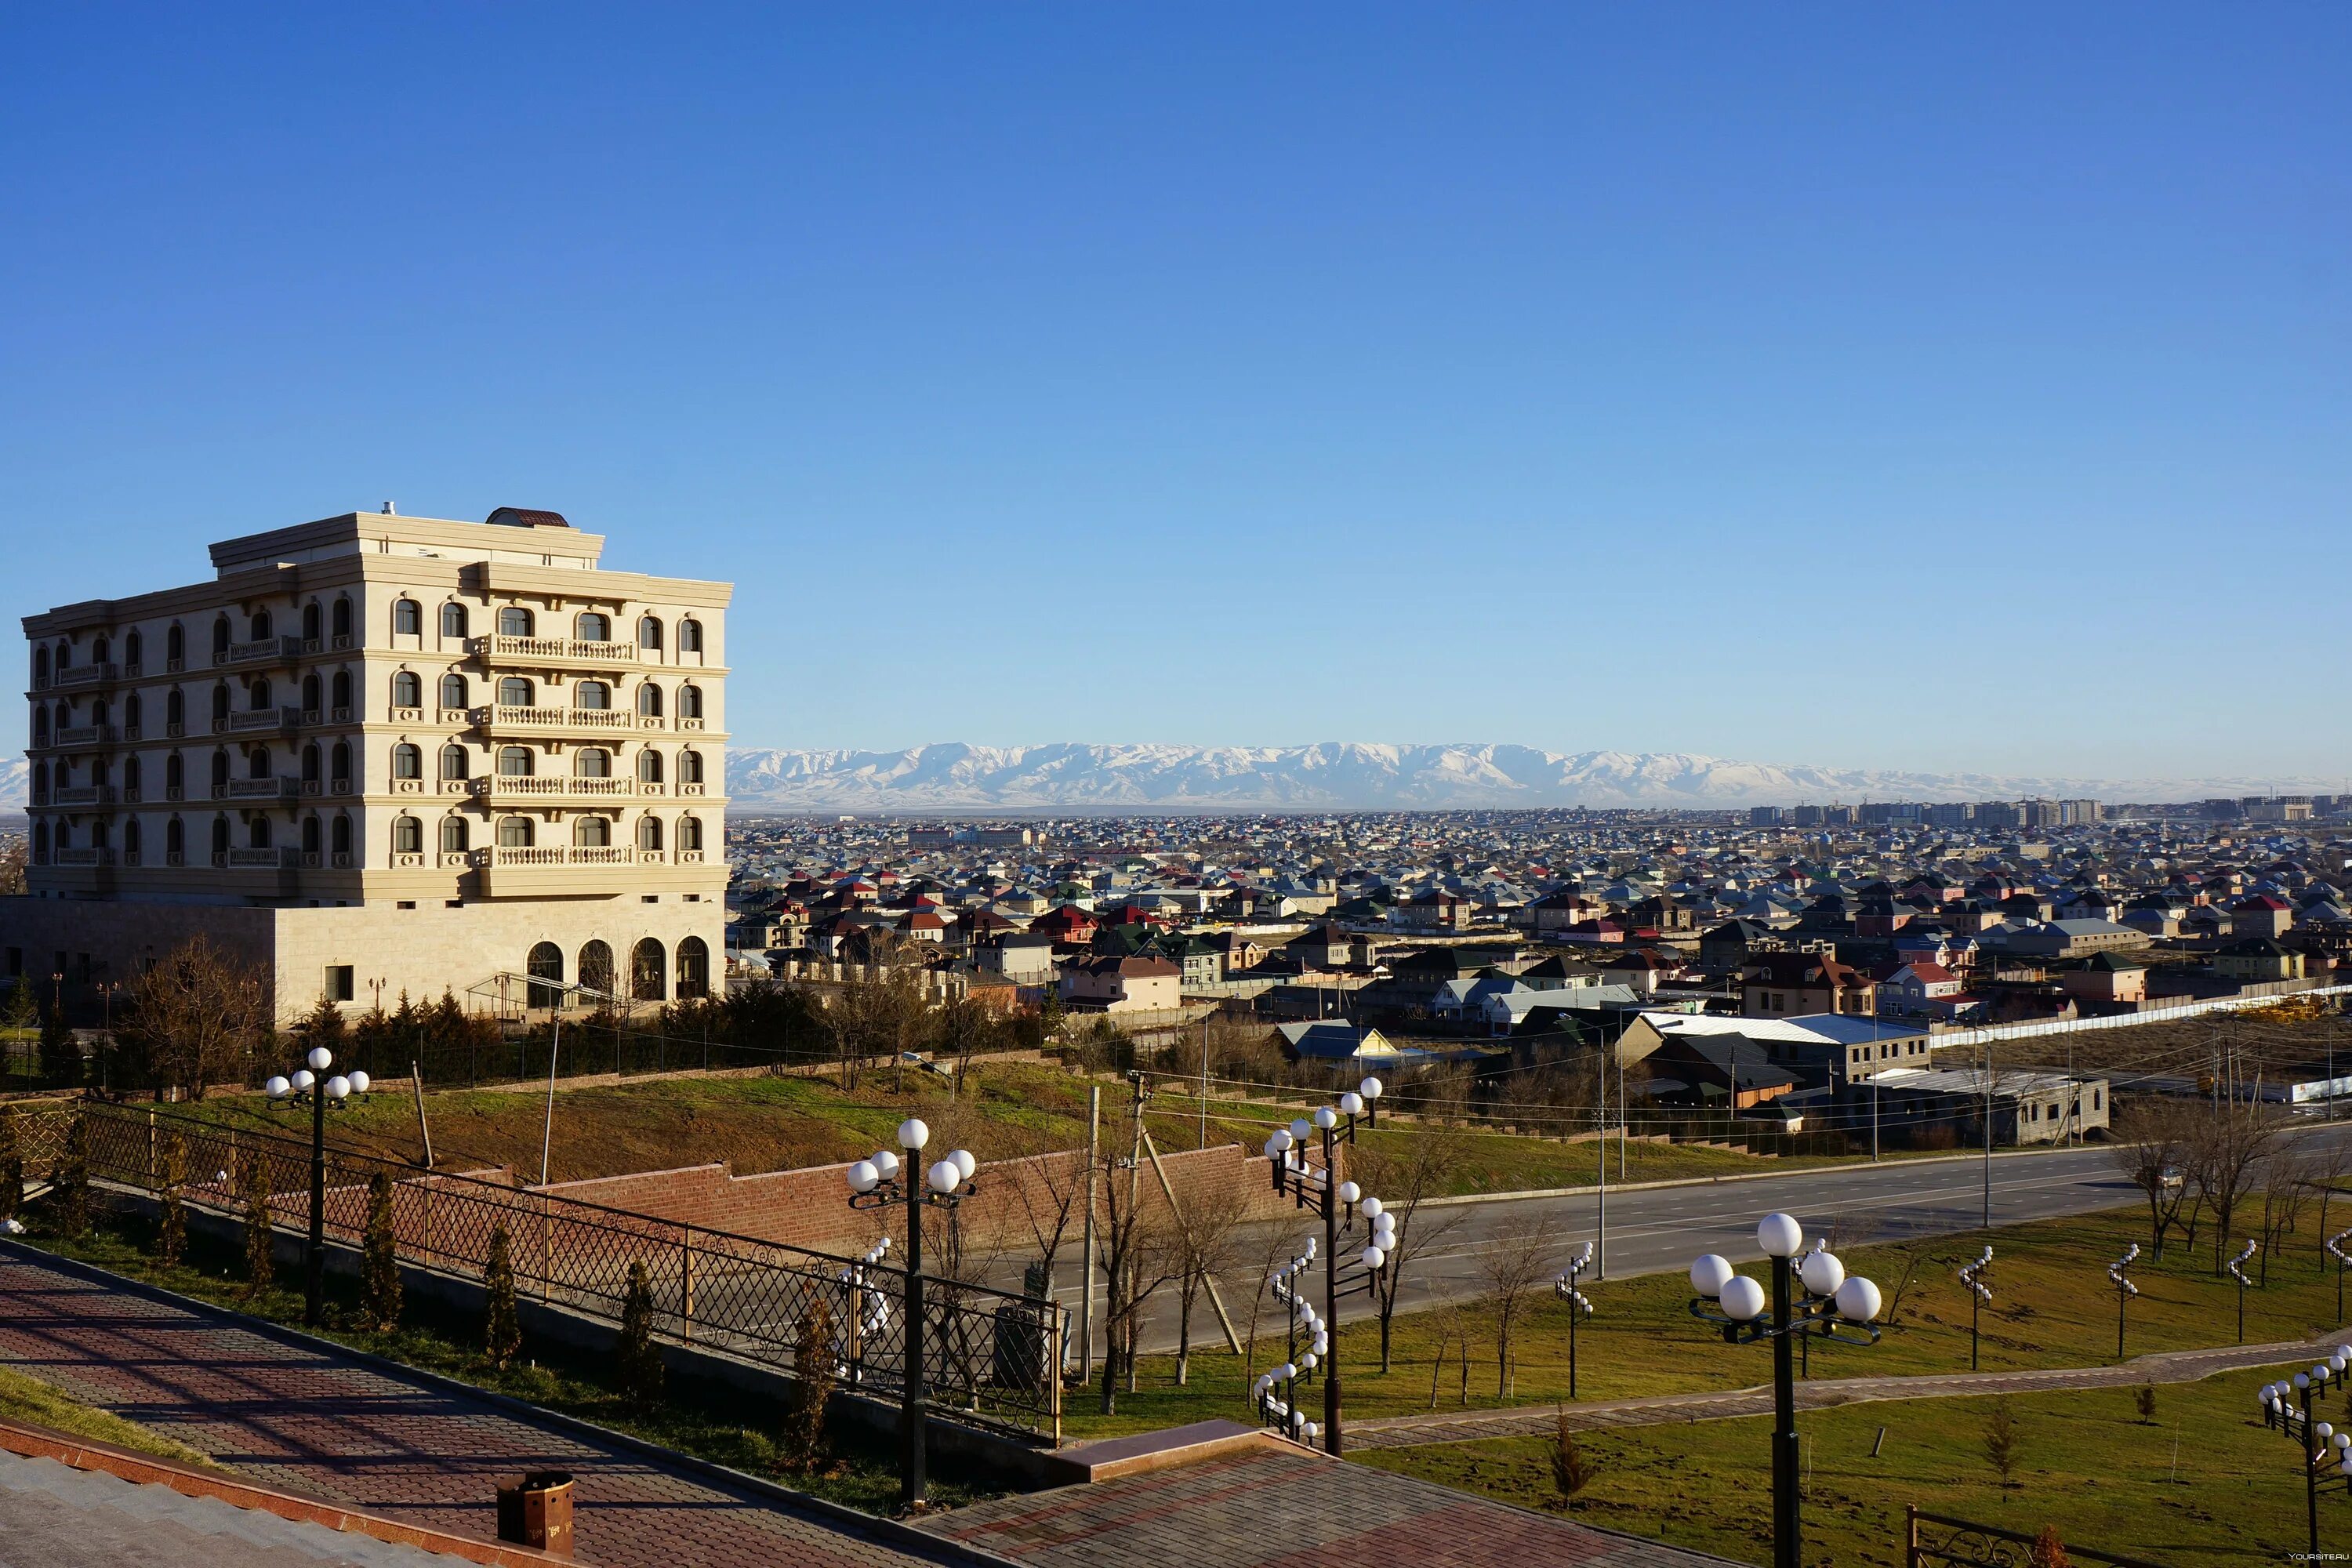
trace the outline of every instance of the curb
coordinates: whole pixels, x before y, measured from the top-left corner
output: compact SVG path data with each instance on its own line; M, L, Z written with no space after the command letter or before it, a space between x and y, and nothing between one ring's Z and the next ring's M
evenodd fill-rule
M1884 1171L1948 1163L1980 1163L1985 1156L1979 1152L1963 1154L1939 1154L1858 1164L1853 1161L1787 1169L1612 1184L1605 1190L1611 1193L1664 1190L1851 1173L1862 1167ZM1423 1199L1419 1207L1431 1208L1515 1201L1593 1195L1604 1189L1595 1184L1572 1187L1462 1194ZM2074 1150L1994 1150L1995 1160L2047 1157Z
M0 1238L0 1257L22 1256L89 1280L247 1330L293 1348L350 1360L390 1377L416 1384L593 1441L642 1455L725 1486L784 1503L835 1523L879 1536L888 1543L936 1559L942 1549L962 1553L983 1568L1033 1568L1010 1558L968 1546L897 1520L869 1514L643 1438L437 1373L132 1279L10 1238Z

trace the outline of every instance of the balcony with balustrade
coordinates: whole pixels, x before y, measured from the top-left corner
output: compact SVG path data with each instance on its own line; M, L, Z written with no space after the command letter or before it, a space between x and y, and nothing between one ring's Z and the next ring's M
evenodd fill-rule
M582 731L601 734L664 728L660 717L645 717L621 709L580 709L546 706L520 707L492 705L471 710L472 727L496 731Z
M117 796L113 786L102 784L57 786L51 793L50 801L58 807L89 806L112 804Z
M292 847L247 847L214 852L212 858L215 868L236 869L294 869L299 866L299 851Z
M301 710L293 707L271 707L265 709L236 710L229 713L225 721L215 720L214 733L245 733L277 732L300 727Z
M639 784L632 777L493 774L467 781L472 795L494 804L551 804L582 801L606 801L634 799L639 793Z
M113 851L109 847L61 847L52 852L53 863L58 867L76 868L93 868L109 867L114 864Z
M492 635L469 638L469 653L490 668L570 668L618 671L637 667L644 660L635 644L614 640L598 641L573 638Z
M258 665L278 665L292 663L302 656L304 649L303 639L294 636L275 636L229 644L226 649L213 656L213 663L217 668Z
M120 673L116 665L110 661L66 667L54 671L49 683L54 689L66 690L111 684L119 680Z
M119 735L116 728L110 724L87 724L60 727L54 731L49 743L54 748L64 749L114 744Z
M302 781L291 776L274 776L259 778L242 778L230 780L226 798L237 800L290 800L298 797L302 790Z

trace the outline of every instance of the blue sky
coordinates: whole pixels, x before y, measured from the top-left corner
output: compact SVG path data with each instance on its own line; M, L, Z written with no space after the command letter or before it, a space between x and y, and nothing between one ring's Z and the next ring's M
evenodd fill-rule
M476 519L500 503L552 507L608 535L611 564L736 579L731 722L739 745L893 746L925 742L1489 740L1861 765L2129 775L2352 772L2352 740L2335 715L2352 440L2352 12L2339 6L1381 6L1318 7L12 7L0 21L0 529L15 544L5 613L200 576L206 541L358 507Z

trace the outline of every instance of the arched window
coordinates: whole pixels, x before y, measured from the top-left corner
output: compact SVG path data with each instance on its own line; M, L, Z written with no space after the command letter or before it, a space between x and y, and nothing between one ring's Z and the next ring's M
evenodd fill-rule
M99 666L102 666L110 661L111 650L110 638L102 633L96 636L93 640L92 663Z
M534 755L529 748L517 745L509 745L499 748L497 763L498 772L502 777L529 777L534 773Z
M230 830L227 818L217 816L214 819L211 830L211 850L216 860L225 857L230 846Z
M255 611L249 618L249 641L258 642L270 637L273 632L273 623L271 614L266 606Z
M687 685L681 688L679 693L679 715L682 719L698 721L704 717L702 694L698 686Z
M184 696L179 688L173 688L167 692L165 716L167 728L174 733L184 727Z
M124 721L133 738L137 738L142 728L143 721L143 700L141 693L135 691L127 695L124 700Z
M50 663L49 652L46 646L36 646L33 658L33 682L36 689L46 689L49 681Z
M50 830L47 820L35 823L32 838L32 849L34 863L40 865L48 864L50 849Z
M465 605L455 601L443 604L440 612L440 634L446 639L463 639L467 634L467 613Z
M463 674L453 672L442 676L439 682L439 705L445 710L461 710L469 706L468 682Z
M270 848L273 843L272 826L270 818L264 815L256 815L247 819L248 847L261 849Z
M661 942L649 937L641 940L635 945L632 957L632 999L640 1002L659 1002L666 998L666 956Z
M229 690L226 684L216 684L213 691L212 709L213 726L216 731L226 728L230 712L231 701Z
M184 764L181 755L177 752L168 754L165 761L165 787L168 798L179 798L184 784Z
M440 846L444 854L464 854L469 848L469 832L467 818L453 814L443 818L440 830Z
M184 855L184 826L182 819L175 816L167 820L165 847L167 857L179 857Z
M142 758L135 753L125 759L122 780L127 797L136 799L143 793L143 767Z
M641 850L658 852L662 849L664 837L661 819L649 815L639 819L636 834L637 846Z
M467 751L462 744L453 742L444 746L439 754L440 778L448 781L464 781L469 776L469 763Z
M331 840L332 852L339 856L347 856L352 853L352 819L346 815L339 814L331 822Z
M352 604L348 596L340 596L333 604L331 615L332 636L336 638L346 642L352 634Z
M509 637L529 637L532 635L533 618L531 612L520 606L508 605L499 609L497 621L499 635Z
M602 680L581 680L574 685L574 706L576 710L599 711L609 710L611 706L611 687Z
M509 676L499 679L498 701L499 705L513 708L527 708L533 705L534 690L531 681L523 677Z
M581 987L597 994L600 997L608 998L612 995L614 982L614 958L611 947L602 940L593 939L581 946L577 965L577 983Z
M561 948L552 942L540 942L530 950L527 959L527 973L533 984L529 986L528 1000L530 1006L551 1009L558 1005L562 998L560 984L562 978L563 956Z
M579 847L602 847L610 845L610 826L608 820L601 816L583 816L574 821L573 843Z
M306 857L314 857L320 853L322 837L320 819L314 816L305 816L302 824L302 838L301 848Z
M352 676L349 670L338 670L332 676L331 684L332 707L341 714L348 715L352 707Z
M247 756L248 778L256 780L268 779L271 774L271 759L268 749L257 747L250 750Z
M423 833L421 821L414 816L403 815L394 820L392 841L394 853L404 855L422 854Z
M226 795L230 774L230 764L227 753L224 751L215 751L212 757L211 773L211 784L213 794L216 798Z
M576 637L578 640L594 642L606 642L611 640L611 619L605 613L593 612L582 612L576 618Z
M50 729L48 710L44 707L36 707L34 713L33 733L35 746L47 745Z
M301 755L301 778L308 793L315 793L321 778L321 753L317 742L305 744Z
M104 726L110 721L110 712L107 700L101 697L92 699L91 710L91 721L94 725Z
M392 677L391 696L392 707L403 709L422 709L422 679L415 671L396 671Z
M166 663L174 669L184 664L185 636L183 626L175 623L166 629Z
M304 675L301 689L302 693L301 703L306 721L315 722L320 711L320 700L322 694L322 686L317 674L313 672Z
M639 715L645 717L659 717L664 712L661 689L651 681L640 683L637 689L636 710Z
M497 831L499 847L509 848L530 847L532 843L532 824L529 818L518 816L506 816L499 821Z
M136 674L143 666L143 637L142 633L135 628L126 633L124 646L124 660L128 670Z
M216 661L225 660L233 638L230 623L226 615L216 617L213 626L212 640L213 654Z
M331 776L338 794L349 790L352 774L350 748L347 742L339 742L334 744L331 752Z
M698 784L704 783L703 758L699 752L689 750L681 752L681 784Z
M698 620L688 618L680 622L678 627L678 645L681 652L701 653L704 647L702 627Z
M663 647L663 629L661 621L654 616L647 615L641 617L638 623L638 643L642 648L657 650Z
M395 635L407 636L422 636L422 606L416 600L404 596L395 600L393 606L393 630Z
M683 851L700 851L703 847L702 825L697 816L688 816L679 819L679 848Z
M707 945L700 937L688 936L679 942L677 954L677 995L679 1000L699 999L709 994L709 953Z
M602 748L589 747L581 749L574 753L573 773L576 777L602 779L611 777L611 753Z
M416 780L422 777L421 749L414 743L401 742L394 745L392 753L392 776L396 780Z
M302 636L307 645L316 645L321 638L321 617L319 604L315 600L304 605L302 611Z
M270 682L267 677L256 677L247 683L248 707L251 711L264 711L271 706L273 689Z
M662 782L664 772L662 755L651 747L639 752L637 763L637 777L641 783L656 784Z
M48 764L45 762L36 762L31 777L31 804L37 805L47 804L49 773Z
M104 848L109 845L109 825L106 819L100 818L91 822L88 831L88 842L92 847Z

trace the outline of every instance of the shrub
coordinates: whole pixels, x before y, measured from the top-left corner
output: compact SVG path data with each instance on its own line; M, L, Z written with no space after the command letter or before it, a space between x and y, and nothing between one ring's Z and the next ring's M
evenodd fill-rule
M655 1304L649 1271L642 1259L631 1262L624 1300L620 1340L616 1359L616 1373L621 1394L638 1411L648 1410L659 1401L663 1391L664 1365L653 1332Z
M25 1168L16 1108L11 1106L0 1110L0 1219L14 1218L23 1208Z
M163 1149L163 1166L161 1175L161 1215L157 1234L156 1249L159 1261L167 1268L177 1266L184 1258L186 1239L185 1214L182 1189L186 1178L186 1150L184 1137L174 1132L166 1140Z
M394 1185L390 1172L380 1169L370 1177L369 1204L362 1246L362 1304L368 1325L382 1331L397 1326L402 1309L403 1286L398 1266L394 1216Z
M1586 1489L1598 1473L1600 1465L1584 1455L1576 1441L1570 1420L1563 1409L1556 1412L1556 1426L1550 1460L1555 1486L1568 1510L1573 1511L1578 1495Z
M89 1199L87 1122L77 1115L68 1130L65 1151L52 1176L52 1194L55 1198L60 1229L68 1237L79 1238L88 1232L89 1215Z
M828 1302L819 1296L799 1320L795 1341L795 1389L787 1413L786 1459L792 1469L804 1474L818 1468L823 1461L825 1443L824 1426L827 1404L835 1384L833 1340L835 1321Z
M2156 1417L2158 1404L2156 1387L2150 1384L2142 1385L2135 1394L2135 1405L2139 1421L2144 1424L2152 1423Z
M274 1284L274 1236L270 1208L271 1194L265 1154L257 1150L247 1152L244 1163L246 1211L244 1219L245 1267L248 1290L257 1294Z
M1981 1439L1987 1460L1996 1471L2003 1487L2011 1487L2017 1459L2018 1429L2011 1404L2005 1396L1995 1401L1986 1418Z
M2029 1568L2070 1568L2070 1558L2053 1526L2044 1525L2030 1549Z
M81 1082L83 1061L79 1041L58 1014L53 1012L43 1023L37 1043L39 1071L44 1081L52 1086L70 1087Z
M503 1224L493 1227L484 1275L487 1300L485 1353L494 1367L503 1371L520 1352L521 1340L509 1236Z

